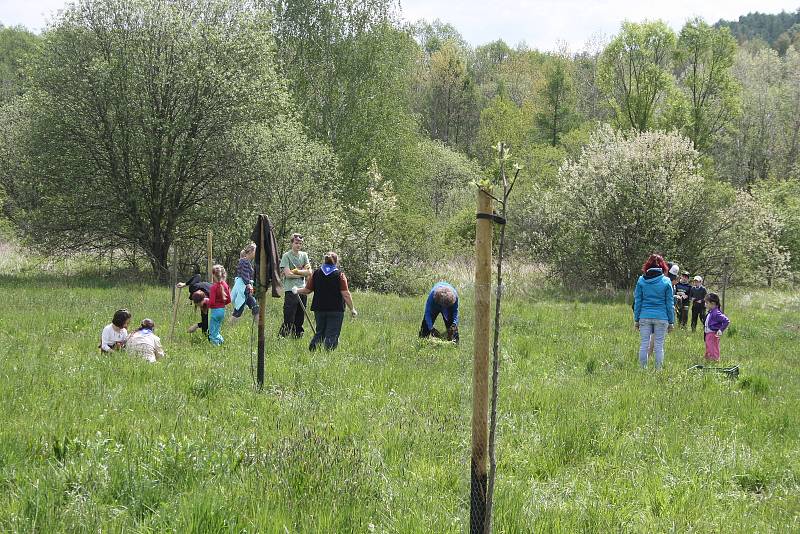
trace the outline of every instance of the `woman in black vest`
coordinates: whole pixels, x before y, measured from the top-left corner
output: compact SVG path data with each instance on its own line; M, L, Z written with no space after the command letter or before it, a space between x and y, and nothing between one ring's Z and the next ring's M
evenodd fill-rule
M315 314L316 332L309 345L310 350L316 350L318 344L322 342L327 350L332 350L337 347L343 321L345 305L349 308L352 317L357 317L357 312L354 307L346 276L338 269L338 255L332 251L325 254L323 265L313 272L311 277L303 288L292 288L293 293L306 295L314 293L311 309Z

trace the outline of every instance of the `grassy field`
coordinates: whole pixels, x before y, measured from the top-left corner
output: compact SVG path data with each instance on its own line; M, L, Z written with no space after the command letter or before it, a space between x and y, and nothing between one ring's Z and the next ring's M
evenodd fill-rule
M194 318L191 307L181 304L177 340L168 343L169 294L167 289L133 285L115 286L85 279L8 276L0 279L0 531L39 532L463 532L468 530L472 299L468 288L462 296L462 345L455 348L416 339L424 299L355 293L359 319L346 321L337 352L309 354L306 342L276 338L281 301L270 300L266 388L254 394L250 368L250 322L224 327L225 345L218 349L184 331ZM701 336L679 331L668 337L665 371L639 371L630 308L624 302L517 296L506 300L502 363L495 531L501 532L798 532L800 523L800 294L731 292L728 306L733 325L722 341L723 364L739 364L743 372L737 383L717 375L686 371L702 354ZM155 366L121 353L102 357L95 349L99 333L117 307L130 307L136 321L151 315L167 349L167 359Z

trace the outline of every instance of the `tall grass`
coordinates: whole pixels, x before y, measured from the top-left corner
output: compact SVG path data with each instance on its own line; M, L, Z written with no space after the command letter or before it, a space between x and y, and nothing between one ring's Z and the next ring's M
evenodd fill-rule
M225 344L217 349L184 329L196 319L183 291L175 342L168 339L169 291L142 285L5 276L0 287L0 532L119 532L465 532L468 528L472 297L468 286L462 293L462 346L456 347L417 340L424 296L413 298L355 293L360 318L346 321L338 351L308 353L307 342L277 338L282 301L269 300L265 390L255 394L251 381L250 321L224 327ZM632 328L629 306L616 300L579 300L521 290L509 293L504 312L495 527L498 532L787 532L800 530L800 294L729 291L728 311L735 329L722 340L723 363L741 366L740 381L685 370L702 359L702 336L678 330L669 337L664 372L637 369L637 337ZM154 366L121 353L103 357L95 348L102 327L122 305L133 310L135 321L152 316L167 351L167 358Z

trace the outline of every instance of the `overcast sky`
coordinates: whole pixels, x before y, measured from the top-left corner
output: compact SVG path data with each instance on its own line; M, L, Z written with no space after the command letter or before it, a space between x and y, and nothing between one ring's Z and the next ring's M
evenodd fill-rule
M403 18L412 22L422 18L431 21L438 18L455 26L470 44L477 45L501 38L513 46L524 41L531 47L546 50L554 49L559 41L567 42L572 50L578 50L594 35L610 36L616 33L623 20L663 19L677 31L689 17L700 16L710 23L722 18L733 20L749 12L777 13L783 10L793 12L800 7L800 0L676 0L653 2L638 0L615 0L599 1L575 0L401 0ZM11 25L20 24L37 31L41 29L50 15L65 5L65 0L0 0L0 23Z

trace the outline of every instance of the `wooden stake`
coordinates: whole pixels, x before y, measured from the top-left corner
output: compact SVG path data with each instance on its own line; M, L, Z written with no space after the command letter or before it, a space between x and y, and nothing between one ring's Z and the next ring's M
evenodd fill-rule
M470 533L475 534L483 534L485 530L487 478L487 454L488 370L489 355L491 348L491 326L490 307L492 240L493 223L491 219L479 218L476 224L475 259L475 298L474 333L473 392L471 474L471 494ZM480 187L478 193L478 214L492 214L492 198Z
M212 280L213 256L213 231L209 229L207 235L207 271L208 275L207 280L210 281Z
M177 290L176 286L178 282L177 281L178 248L175 244L173 247L172 263L171 274L172 296L172 302L174 303L177 298Z
M259 283L257 286L259 290L258 336L257 355L257 387L259 391L263 389L265 368L265 358L264 354L265 348L265 312L267 301L267 287ZM261 238L262 242L258 244L260 252L259 257L259 269L258 278L259 282L266 280L267 276L267 262L266 245L267 236L262 232ZM258 222L261 223L261 215Z
M179 303L180 289L173 286L175 288L173 305L172 316L170 327L169 338L173 342L175 329L177 318L177 314Z

